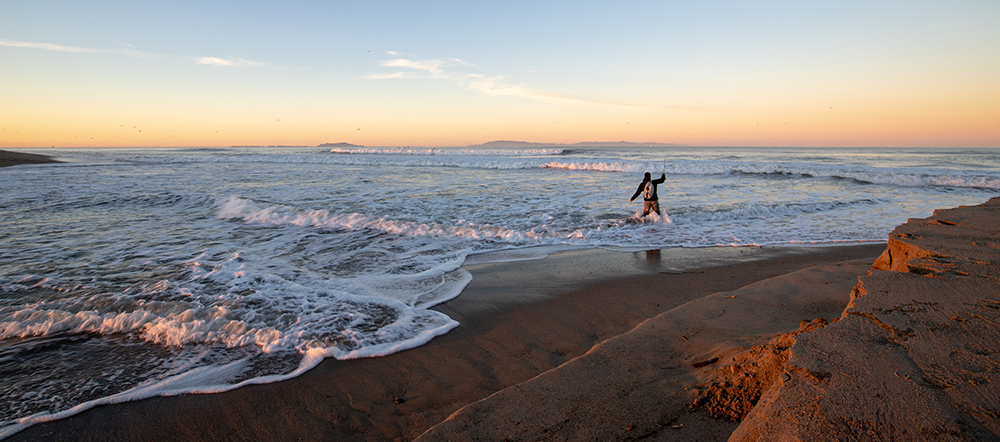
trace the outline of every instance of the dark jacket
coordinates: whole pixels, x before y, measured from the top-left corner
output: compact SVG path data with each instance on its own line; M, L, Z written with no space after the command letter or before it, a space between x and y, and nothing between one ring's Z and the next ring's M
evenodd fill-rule
M650 198L644 198L645 201L658 201L657 190L656 186L664 182L665 180L665 173L661 174L660 178L653 180L650 179L651 177L649 173L647 172L642 183L638 187L634 195L629 200L633 200L641 194L642 194L644 190L647 183L651 182L653 185L652 194Z

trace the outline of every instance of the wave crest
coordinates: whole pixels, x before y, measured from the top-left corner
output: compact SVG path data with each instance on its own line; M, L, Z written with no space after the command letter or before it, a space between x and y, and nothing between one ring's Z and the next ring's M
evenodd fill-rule
M375 218L356 213L340 214L332 214L325 210L307 210L303 211L277 205L261 207L250 200L237 197L228 197L219 206L217 217L224 219L239 219L247 223L271 225L290 225L302 227L315 227L351 230L370 230L404 236L457 237L476 239L500 239L510 241L534 240L551 236L546 234L532 231L522 232L498 226L482 225L457 225L453 226L403 221L384 218Z

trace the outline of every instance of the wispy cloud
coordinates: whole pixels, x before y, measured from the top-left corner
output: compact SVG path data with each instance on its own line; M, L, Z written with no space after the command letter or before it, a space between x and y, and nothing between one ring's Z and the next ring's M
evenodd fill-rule
M266 63L243 59L241 58L231 58L227 59L215 57L190 57L195 60L197 65L208 65L232 67L256 67L267 66Z
M60 52L81 53L103 53L120 54L140 58L152 57L155 55L149 53L133 49L119 48L92 48L60 45L49 43L27 42L23 41L0 39L0 46L41 49Z
M0 39L0 46L39 49L61 52L100 54L98 53L119 54L137 58L145 58L161 56L160 55L129 48L93 48L61 45L49 43L31 42L14 40ZM208 65L232 67L256 67L269 66L266 63L238 58L200 57L186 57L192 60L198 65Z
M365 78L372 79L388 79L405 78L406 74L405 72L392 72L394 73L376 74L371 74Z
M507 96L523 98L538 101L556 103L635 107L643 107L639 105L593 100L581 99L565 93L545 91L530 88L520 84L511 84L505 81L504 76L488 77L469 73L463 81L467 89L478 91L489 96Z
M495 76L489 77L479 74L462 72L452 68L469 67L475 66L458 58L421 60L402 58L396 58L379 63L384 67L402 68L407 70L385 73L378 73L369 75L365 78L379 80L409 78L425 78L449 80L458 84L469 90L473 90L488 96L508 96L553 103L599 105L611 106L642 107L638 105L581 99L565 93L545 91L534 89L521 84L514 84L507 81L505 76ZM389 55L398 56L399 52L389 51Z
M413 60L402 58L395 59L382 62L381 65L387 67L397 67L411 69L420 72L425 72L435 78L452 78L451 75L446 73L444 68L463 66L472 66L469 64L459 59L431 60ZM376 74L376 78L403 78L407 76L407 72L397 72L389 74ZM398 55L394 51L389 54Z

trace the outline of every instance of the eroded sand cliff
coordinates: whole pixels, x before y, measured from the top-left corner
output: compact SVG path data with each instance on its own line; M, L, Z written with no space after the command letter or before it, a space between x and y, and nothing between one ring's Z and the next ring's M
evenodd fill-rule
M732 435L730 441L777 440L1000 440L1000 197L981 205L938 211L928 219L912 219L892 232L887 248L867 276L862 276L840 320L825 327L796 336L784 371Z

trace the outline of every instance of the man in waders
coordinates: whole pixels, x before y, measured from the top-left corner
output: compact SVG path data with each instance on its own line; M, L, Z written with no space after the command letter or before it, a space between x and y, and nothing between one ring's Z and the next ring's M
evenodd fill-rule
M657 194L657 185L663 183L665 180L665 173L660 175L661 177L652 181L650 172L645 172L644 178L642 182L638 187L634 195L630 198L630 202L632 201L641 194L644 196L644 207L642 216L645 217L652 211L659 215L661 215Z

